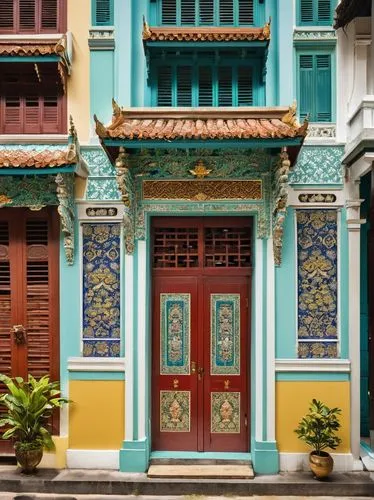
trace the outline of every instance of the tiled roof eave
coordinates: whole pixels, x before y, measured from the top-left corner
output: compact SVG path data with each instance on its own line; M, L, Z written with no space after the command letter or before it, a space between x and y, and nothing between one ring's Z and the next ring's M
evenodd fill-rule
M46 148L42 150L18 149L0 148L0 172L5 169L20 170L26 169L41 170L47 171L54 168L67 168L75 166L78 161L78 156L74 145L70 145L64 149L53 149L53 150Z

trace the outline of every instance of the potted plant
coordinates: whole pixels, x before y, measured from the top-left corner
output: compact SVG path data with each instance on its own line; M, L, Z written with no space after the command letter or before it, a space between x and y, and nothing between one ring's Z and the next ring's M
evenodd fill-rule
M33 472L42 459L43 449L54 450L54 445L48 423L54 409L59 408L69 401L60 396L59 382L50 382L49 376L43 376L38 380L29 374L27 382L20 377L10 378L0 373L0 382L6 385L8 391L0 396L0 405L5 406L7 411L1 415L0 426L6 428L1 438L6 439L12 438L14 442L15 454L18 462L21 466L22 472L29 473Z
M319 400L313 399L309 408L309 413L304 416L295 430L299 438L304 441L313 449L309 456L309 460L310 468L317 478L325 477L330 474L333 468L333 459L329 453L325 451L328 448L334 451L342 441L336 434L341 425L338 418L342 411L338 408L330 408Z

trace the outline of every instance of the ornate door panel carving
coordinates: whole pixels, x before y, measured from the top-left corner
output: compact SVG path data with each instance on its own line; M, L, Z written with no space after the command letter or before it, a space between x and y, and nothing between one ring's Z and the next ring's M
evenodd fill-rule
M248 417L249 413L249 299L251 264L251 229L248 219L230 218L184 218L172 219L161 218L154 221L153 238L153 310L152 413L152 448L157 450L204 451L249 451Z

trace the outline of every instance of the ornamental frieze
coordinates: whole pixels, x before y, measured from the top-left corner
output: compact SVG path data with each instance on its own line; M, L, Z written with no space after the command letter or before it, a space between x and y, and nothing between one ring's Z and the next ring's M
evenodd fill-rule
M217 200L258 200L262 199L262 184L261 180L242 180L226 181L204 180L177 180L159 181L145 180L143 183L143 200L189 200L194 201Z
M303 193L298 196L298 200L303 203L335 203L337 198L335 194L331 193Z

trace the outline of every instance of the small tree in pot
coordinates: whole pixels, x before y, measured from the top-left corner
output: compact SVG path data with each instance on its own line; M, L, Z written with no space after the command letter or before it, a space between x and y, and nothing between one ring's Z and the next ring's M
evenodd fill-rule
M335 433L340 429L341 425L338 418L341 413L341 409L337 408L329 408L319 400L313 399L310 405L308 414L303 417L295 431L300 439L314 449L309 456L309 463L312 471L318 479L324 477L330 474L333 468L333 460L330 454L324 450L328 449L335 450L342 441Z
M54 409L62 407L68 400L60 396L59 382L50 382L49 376L43 376L38 380L29 374L27 382L20 377L10 378L0 373L0 382L6 385L8 391L0 396L0 405L6 406L6 412L1 414L0 427L7 428L1 438L5 439L14 438L15 454L18 462L21 466L23 472L28 473L33 472L42 459L43 449L54 450L54 445L48 423Z

